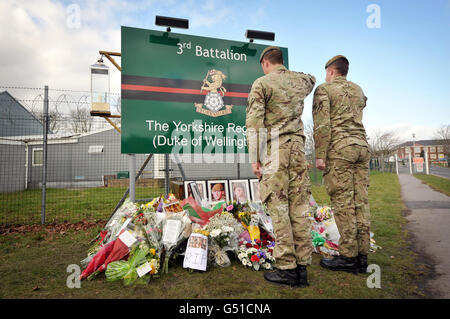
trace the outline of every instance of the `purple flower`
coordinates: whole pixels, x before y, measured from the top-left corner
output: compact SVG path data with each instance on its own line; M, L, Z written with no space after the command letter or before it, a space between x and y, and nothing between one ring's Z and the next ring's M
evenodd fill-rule
M275 242L271 241L273 242L269 242L271 243L267 246L270 247L274 247L275 246Z
M264 252L262 251L258 251L257 256L260 258L266 259L267 258Z

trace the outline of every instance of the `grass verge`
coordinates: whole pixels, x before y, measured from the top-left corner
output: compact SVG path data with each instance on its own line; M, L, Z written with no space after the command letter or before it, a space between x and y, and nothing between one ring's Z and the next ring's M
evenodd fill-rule
M313 263L308 269L310 287L303 289L294 289L273 285L264 281L262 271L256 272L245 268L234 258L230 267L224 268L211 268L206 272L189 272L182 268L182 262L174 263L169 270L169 274L154 280L147 286L123 286L122 282L110 283L106 281L104 275L93 281L82 281L80 289L69 289L66 285L68 265L79 263L85 256L89 241L99 233L101 227L78 231L70 230L61 234L57 233L50 236L44 231L22 234L0 235L0 253L2 260L0 267L0 276L2 280L0 287L0 298L193 298L211 298L216 299L239 298L419 298L424 297L417 285L417 280L428 274L415 267L415 256L410 250L403 227L406 221L402 214L402 204L400 194L400 186L395 174L371 174L371 183L369 191L372 218L372 230L375 234L375 238L382 249L369 256L369 263L379 265L381 269L381 289L369 289L366 284L369 274L355 275L324 270L319 266L320 256L313 253ZM321 204L329 203L329 199L323 186L313 186L313 194L317 202Z
M450 196L450 179L445 178L433 175L418 174L414 174L414 176L435 190L436 190L448 196Z

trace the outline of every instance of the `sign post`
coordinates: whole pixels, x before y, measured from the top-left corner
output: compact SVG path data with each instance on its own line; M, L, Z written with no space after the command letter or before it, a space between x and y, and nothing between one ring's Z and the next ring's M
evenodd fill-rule
M424 158L420 157L415 157L413 160L414 164L416 168L416 172L419 173L423 173L423 170Z
M425 158L425 164L426 170L426 174L429 175L429 163L428 158L428 154L427 150L424 154Z

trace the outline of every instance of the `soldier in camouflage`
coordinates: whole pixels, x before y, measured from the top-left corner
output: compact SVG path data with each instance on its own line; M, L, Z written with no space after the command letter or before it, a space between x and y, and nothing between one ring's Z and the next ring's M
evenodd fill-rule
M326 63L326 82L317 87L314 94L313 107L314 135L316 159L316 167L324 171L324 182L334 208L335 218L340 235L339 246L339 256L332 258L323 258L320 263L322 267L332 270L338 270L354 273L367 271L367 256L370 244L370 216L368 198L368 188L369 184L368 167L370 155L364 127L362 121L363 110L366 105L367 98L360 87L345 78L348 72L349 62L343 55L337 55Z
M315 78L310 75L298 72L289 71L283 64L282 51L277 47L267 47L260 56L261 67L266 75L255 80L248 98L248 104L246 112L246 125L250 159L254 173L260 180L260 191L261 199L266 205L272 219L276 241L274 252L277 270L273 272L266 272L263 277L270 282L305 288L308 284L306 266L311 263L312 246L310 230L311 225L307 216L310 193L310 183L304 151L305 138L301 118L304 106L304 99L312 90L315 84Z

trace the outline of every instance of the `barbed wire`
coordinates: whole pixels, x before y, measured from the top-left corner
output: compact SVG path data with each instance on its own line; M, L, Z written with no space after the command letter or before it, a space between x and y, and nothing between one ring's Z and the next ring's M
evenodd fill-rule
M56 89L49 87L48 89L49 91L64 92L83 93L103 93L105 92L99 91L77 90L65 89ZM36 88L30 87L12 86L8 86L0 85L0 89L8 89L13 90L11 89L18 90L42 90L46 89L44 87ZM121 95L121 93L114 92L110 92L109 95Z

